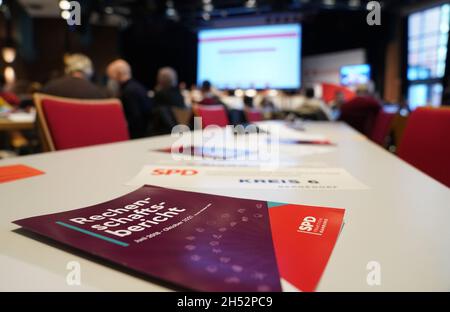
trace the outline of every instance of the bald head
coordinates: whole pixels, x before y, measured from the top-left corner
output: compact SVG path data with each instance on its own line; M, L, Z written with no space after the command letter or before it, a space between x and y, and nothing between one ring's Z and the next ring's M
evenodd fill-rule
M117 81L121 83L124 82L128 81L132 77L130 65L124 60L122 59L118 59L109 64L107 68L107 74L109 78Z

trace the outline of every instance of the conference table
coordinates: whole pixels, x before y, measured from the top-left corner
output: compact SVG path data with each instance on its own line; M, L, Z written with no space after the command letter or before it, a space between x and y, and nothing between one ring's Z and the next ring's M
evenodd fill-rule
M35 125L34 115L29 118L26 116L28 118L24 118L16 119L12 118L0 117L0 131L14 131L29 130L34 129Z
M288 154L296 167L313 168L343 168L368 187L361 190L266 190L217 187L202 191L214 194L317 206L346 208L345 223L316 291L450 291L450 189L414 168L370 141L345 124L338 122L307 122L304 126L306 132L324 135L335 144L320 153L301 153L303 145L280 147L280 154ZM23 164L42 170L45 174L0 185L0 291L164 291L168 289L161 285L122 269L21 230L12 221L27 217L76 209L107 201L125 194L138 188L127 184L145 165L160 164L182 165L183 161L175 160L168 154L154 150L170 146L177 138L166 135L142 139L1 160L0 165ZM70 286L66 281L68 266L73 261L79 262L81 270L81 285ZM373 261L379 264L380 281L376 285L367 281ZM200 191L187 185L182 190Z

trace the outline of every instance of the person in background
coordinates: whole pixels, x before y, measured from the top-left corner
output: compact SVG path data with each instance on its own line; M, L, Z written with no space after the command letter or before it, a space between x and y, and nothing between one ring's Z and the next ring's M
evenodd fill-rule
M331 108L333 116L333 120L335 120L339 119L340 114L340 110L342 106L345 102L345 95L343 91L339 90L338 89L335 93L334 99L329 103L329 107Z
M124 59L118 59L109 64L107 68L107 75L110 80L109 86L118 85L117 89L119 90L119 95L123 105L124 111L128 124L129 131L131 139L138 138L147 136L147 131L151 114L152 104L150 99L147 94L147 89L132 77L132 73L130 65Z
M314 120L331 120L332 115L331 110L323 101L315 97L314 88L307 88L305 92L305 99L303 103L296 111L301 117Z
M191 94L190 90L187 89L187 86L185 82L180 82L179 85L179 89L183 97L185 105L189 107L192 106L192 101Z
M155 106L164 107L175 107L184 108L186 107L183 96L178 86L178 79L176 71L170 67L164 67L159 70L157 76L157 84L155 88L154 102Z
M50 80L43 88L41 92L46 94L63 97L83 99L99 99L106 98L107 94L100 88L91 82L90 80L93 74L93 66L91 60L86 56L82 54L72 54L65 57L65 76Z
M6 80L2 74L0 74L0 97L3 101L4 102L16 107L20 104L20 100L16 94L12 92L8 91Z
M159 69L157 76L157 84L155 88L155 93L153 98L154 102L153 116L152 123L151 134L154 135L167 134L171 132L172 128L178 124L174 114L171 108L185 109L186 107L184 98L178 85L178 79L176 71L170 67L164 67Z
M221 102L219 98L214 91L210 81L206 80L202 83L200 91L201 91L202 96L202 100L198 104L205 105L214 105L221 104Z

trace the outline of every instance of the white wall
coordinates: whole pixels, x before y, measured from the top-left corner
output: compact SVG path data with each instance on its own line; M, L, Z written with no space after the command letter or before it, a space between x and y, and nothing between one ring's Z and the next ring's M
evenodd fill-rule
M303 78L302 86L307 87L323 82L339 84L340 80L340 67L347 65L362 64L366 63L366 54L364 49L355 49L353 50L349 50L304 57L302 63L302 80Z

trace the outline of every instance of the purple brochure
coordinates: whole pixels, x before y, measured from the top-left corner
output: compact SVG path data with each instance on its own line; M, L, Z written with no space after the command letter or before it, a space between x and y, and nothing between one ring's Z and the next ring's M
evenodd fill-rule
M14 223L26 229L143 274L175 284L184 288L201 291L281 291L280 279L273 244L267 202L176 190L151 186L143 186L135 191L107 202L80 209L17 220Z

